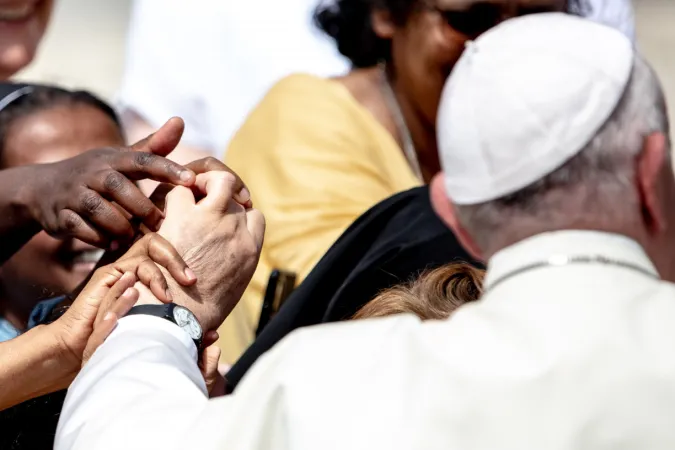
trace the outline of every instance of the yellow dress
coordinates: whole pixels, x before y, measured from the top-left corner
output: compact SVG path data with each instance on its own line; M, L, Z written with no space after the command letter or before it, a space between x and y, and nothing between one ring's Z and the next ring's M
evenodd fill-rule
M272 270L278 269L295 272L300 282L350 224L372 206L398 192L420 185L398 144L387 130L338 81L300 74L287 77L274 86L249 117L233 139L226 153L225 162L242 177L251 192L253 204L265 214L267 226L264 245L259 265L251 283L241 301L220 329L220 344L225 362L233 363L254 339L265 289Z

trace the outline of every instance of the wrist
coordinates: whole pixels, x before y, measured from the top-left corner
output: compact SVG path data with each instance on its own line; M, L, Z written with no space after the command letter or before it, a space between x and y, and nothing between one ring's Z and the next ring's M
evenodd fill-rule
M0 205L3 211L0 220L0 234L2 238L0 242L0 264L10 257L36 234L40 231L41 227L33 214L36 210L34 200L37 196L33 192L35 188L33 184L36 177L34 166L27 166L10 169L2 170L1 185Z
M143 284L143 283L139 281L135 283L134 288L138 290L139 296L137 301L134 306L144 305L149 304L155 304L159 305L164 304L159 300L158 300L148 287Z
M42 325L32 329L12 340L1 343L0 362L2 369L2 388L0 392L0 410L46 394L67 388L79 371L79 365L72 363L72 359L63 353L56 327Z
M65 373L72 373L76 374L80 369L82 364L82 354L75 350L76 346L72 343L72 333L64 326L62 320L58 320L48 325L39 325L33 329L42 333L48 341L44 347L45 354L44 356L46 361L53 360L60 361L60 372Z
M33 173L38 170L38 166L25 166L9 169L5 172L11 172L11 177L17 181L11 183L10 194L10 203L12 212L17 224L27 227L41 229L38 218L38 205L37 201L38 195L36 192L41 175ZM26 183L25 180L32 180Z
M183 286L174 280L165 268L159 267L165 276L174 303L188 309L196 318L205 333L216 328L220 325L215 318L217 314L209 299L208 291L202 289L203 280L198 279L196 284L188 287Z
M81 368L81 354L79 358L68 345L67 336L62 327L55 323L48 325L41 325L32 329L27 333L32 333L35 341L32 346L39 351L38 367L35 372L40 375L39 380L36 384L35 396L41 395L67 388L74 379Z

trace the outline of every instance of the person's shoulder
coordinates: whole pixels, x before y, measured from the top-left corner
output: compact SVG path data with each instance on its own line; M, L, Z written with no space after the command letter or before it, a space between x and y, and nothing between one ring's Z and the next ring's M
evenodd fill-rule
M259 107L289 108L299 105L306 107L312 105L333 106L337 109L341 109L346 105L353 106L356 102L342 85L335 80L304 73L296 73L286 76L275 83L262 100Z
M314 157L321 153L329 153L346 157L351 153L354 158L362 156L363 150L372 139L371 135L374 128L382 127L372 118L363 113L363 109L342 85L333 80L306 74L296 74L285 77L276 83L253 110L230 143L227 153L229 161L240 156L243 164L251 159L251 146L255 147L258 155L276 154L286 159L292 154Z
M478 315L470 314L464 318L435 321L422 321L416 316L409 314L381 318L357 320L302 328L293 332L262 357L255 369L261 373L268 373L273 367L276 382L281 386L289 388L309 389L306 383L312 383L312 390L339 388L346 392L369 379L374 381L384 376L396 377L398 369L405 368L408 374L438 369L442 373L451 370L458 378L467 377L474 370L479 370L486 376L491 376L500 371L491 361L502 348L514 353L508 344L501 343L503 336L492 332L485 327L485 320Z
M283 339L274 350L283 355L286 374L291 380L308 371L330 371L332 366L357 365L366 363L384 352L387 348L396 349L399 343L408 340L414 340L416 336L424 333L423 329L425 325L420 319L412 315L399 315L391 317L317 325L296 330Z

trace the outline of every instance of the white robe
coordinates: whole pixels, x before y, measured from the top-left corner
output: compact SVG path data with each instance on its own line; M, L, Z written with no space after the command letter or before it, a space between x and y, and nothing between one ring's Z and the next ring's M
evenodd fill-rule
M623 237L593 232L560 232L537 236L498 253L489 263L486 296L479 302L463 307L450 320L423 323L411 316L320 326L295 332L258 361L233 395L208 402L195 360L195 346L181 330L165 320L148 317L126 317L77 378L67 396L57 434L55 449L109 449L364 450L483 449L487 450L630 449L675 449L675 285L658 280L653 266L638 244ZM600 256L634 265L642 270L598 263L542 267L517 271L556 256ZM490 284L508 273L516 273L491 289Z

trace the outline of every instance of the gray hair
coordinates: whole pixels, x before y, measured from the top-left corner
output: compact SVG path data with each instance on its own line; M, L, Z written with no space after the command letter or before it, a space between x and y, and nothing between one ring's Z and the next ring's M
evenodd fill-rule
M521 239L530 234L569 227L579 223L592 223L599 227L606 223L623 223L637 219L634 213L638 200L634 187L635 171L635 160L642 150L645 138L651 133L661 132L667 135L669 127L664 95L657 77L647 62L636 54L630 80L622 98L611 116L582 151L569 160L560 168L538 181L514 193L498 199L477 205L457 205L456 210L460 221L483 251L493 247L501 240L509 240L509 234L521 234L515 238Z

